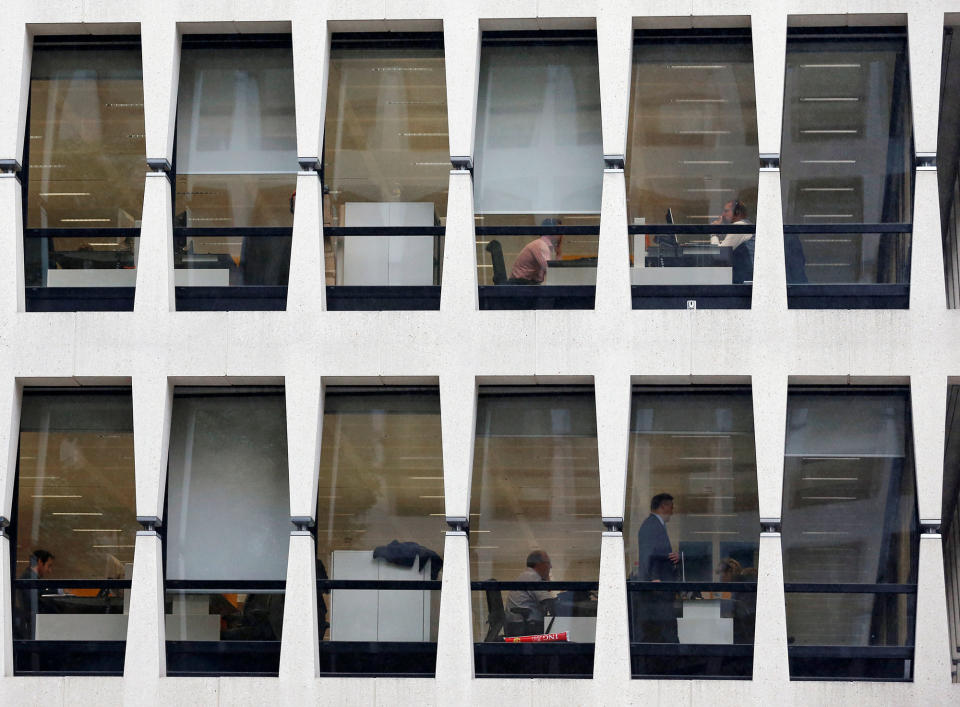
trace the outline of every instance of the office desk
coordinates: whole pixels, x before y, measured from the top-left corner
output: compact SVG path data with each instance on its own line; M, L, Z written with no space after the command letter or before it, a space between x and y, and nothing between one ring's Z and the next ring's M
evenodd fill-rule
M548 261L548 269L544 285L595 285L597 274L597 258L592 257L588 258L580 258L573 260L560 260Z
M47 271L47 287L136 287L136 269L52 269ZM174 270L175 286L229 286L229 270L225 268L201 268L183 269L179 268Z

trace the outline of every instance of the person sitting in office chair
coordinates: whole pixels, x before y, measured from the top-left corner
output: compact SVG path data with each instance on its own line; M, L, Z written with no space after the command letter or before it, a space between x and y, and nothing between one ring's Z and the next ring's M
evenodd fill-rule
M508 637L537 634L542 634L544 629L544 618L547 611L552 609L554 594L549 591L525 590L514 590L508 595L504 628L504 636ZM552 566L548 555L545 551L535 550L528 555L526 562L527 568L514 580L520 582L549 581Z
M755 241L752 233L728 233L722 240L716 235L711 236L711 244L723 247L733 248L732 257L733 264L732 282L737 285L746 282L752 282L753 278L754 257ZM749 225L746 206L738 199L726 203L720 217L712 222L713 225Z
M507 284L518 285L542 285L547 276L548 261L557 259L561 255L562 235L543 235L526 245L521 251L515 260ZM560 219L548 218L543 220L540 226L556 226L561 225Z

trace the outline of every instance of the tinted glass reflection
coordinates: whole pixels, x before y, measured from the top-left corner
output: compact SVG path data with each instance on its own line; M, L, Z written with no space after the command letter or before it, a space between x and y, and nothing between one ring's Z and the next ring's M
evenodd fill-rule
M271 41L203 46L187 44L182 48L177 116L175 227L292 227L291 199L295 191L297 164L292 57L289 43Z
M845 593L843 585L917 584L918 525L908 403L904 393L845 393L791 393L788 404L783 521L784 582L840 585L831 593L787 593L787 633L792 646L912 646L916 594L906 593L879 594L862 589ZM888 677L903 677L903 660ZM827 670L822 665L805 670ZM850 677L883 677L854 674Z
M440 578L445 527L439 393L434 390L327 389L324 399L324 425L318 489L317 556L318 577L339 580L373 580L428 581ZM410 642L436 642L440 599L438 590L364 590L336 589L319 594L321 640L341 641Z
M633 395L630 431L629 466L624 534L628 579L637 582L684 582L690 586L680 590L630 592L631 641L638 643L703 645L753 644L756 619L756 593L751 588L739 589L737 585L757 582L759 513L751 391L732 389L723 391L637 391ZM634 658L634 675L749 676L752 672L752 653L719 653L708 660L706 653L693 650L681 655L653 652ZM725 587L705 589L701 583L721 583Z
M905 39L901 36L870 38L840 35L823 39L806 36L788 37L782 155L784 222L788 224L910 222L912 193L912 125Z
M142 69L139 43L75 45L70 48L39 43L35 45L31 69L29 120L25 164L28 174L26 228L132 228L140 226L144 190L145 156Z
M542 391L535 389L482 389L478 399L476 436L470 512L471 550L471 576L474 580L541 581L546 575L554 581L597 581L599 573L600 507L595 405L592 392ZM572 642L593 643L595 630L596 592L575 592L495 591L474 592L474 641L503 640L489 635L491 613L503 610L503 635L515 635L524 623L537 622L535 633L544 633L553 617L552 631L569 631ZM538 550L547 558L531 564L531 554ZM543 606L544 599L555 600L555 607ZM527 618L515 609L532 609Z
M122 586L69 587L69 580L130 580L132 576L136 523L132 405L129 393L24 393L21 415L14 527L16 542L13 560L15 580L49 581L49 586L13 586L13 634L15 639L125 641L130 591ZM33 667L44 669L42 661Z
M351 40L349 35L336 35L331 49L325 134L324 176L329 192L324 198L324 224L332 226L435 226L446 214L449 159L444 58L442 46L431 46L431 40L386 46Z

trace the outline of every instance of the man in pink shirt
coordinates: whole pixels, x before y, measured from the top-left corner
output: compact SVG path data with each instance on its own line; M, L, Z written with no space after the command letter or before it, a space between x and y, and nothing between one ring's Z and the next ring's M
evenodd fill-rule
M542 285L547 275L548 261L557 259L560 255L562 235L544 235L537 239L527 244L521 251L515 260L508 280L508 284L527 285ZM545 219L542 225L547 226L559 225L559 221L554 219Z

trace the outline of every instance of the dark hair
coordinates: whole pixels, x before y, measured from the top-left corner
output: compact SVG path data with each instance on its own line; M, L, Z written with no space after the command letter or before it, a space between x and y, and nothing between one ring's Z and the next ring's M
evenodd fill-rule
M665 502L674 500L672 495L665 493L661 493L656 495L651 499L650 508L651 511L655 511Z
M541 563L547 560L547 556L545 552L539 550L535 550L528 555L526 562L526 567L532 568Z
M39 563L46 563L50 560L56 558L51 552L41 549L35 549L32 554L30 560L30 564L32 567Z
M747 215L747 210L745 204L738 199L735 199L732 203L732 208L733 216L738 217L745 218Z

